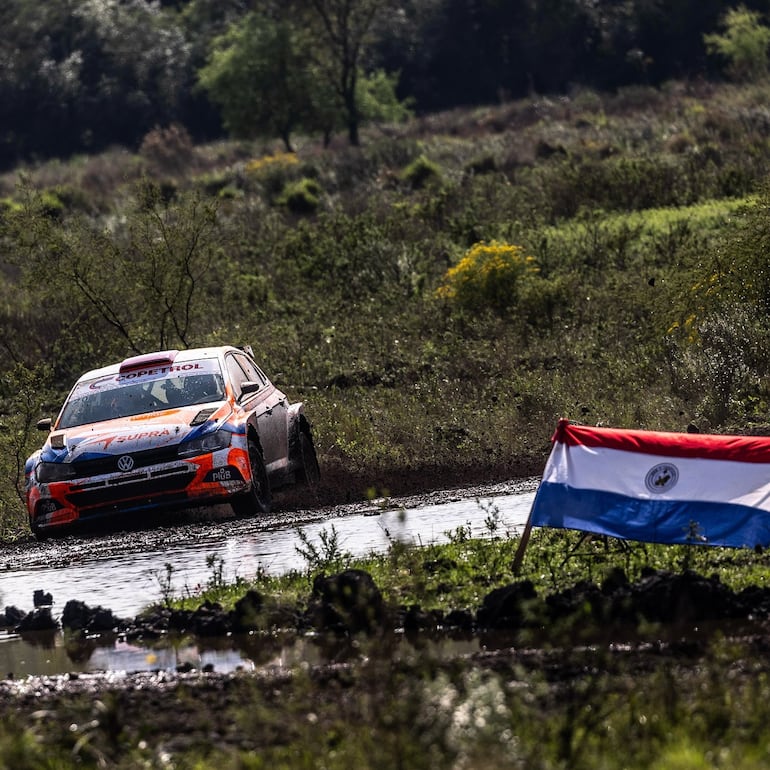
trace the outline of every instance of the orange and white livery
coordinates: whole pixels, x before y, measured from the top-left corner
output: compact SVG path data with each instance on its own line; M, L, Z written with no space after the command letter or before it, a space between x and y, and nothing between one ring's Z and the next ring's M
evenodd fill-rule
M26 461L26 500L32 530L38 537L88 520L111 515L230 502L238 515L269 511L272 488L298 482L316 482L319 472L311 431L301 403L290 403L286 395L274 386L255 362L249 348L222 346L177 351L169 350L138 356L83 374L74 385L55 421L41 420L37 427L50 431L46 443Z

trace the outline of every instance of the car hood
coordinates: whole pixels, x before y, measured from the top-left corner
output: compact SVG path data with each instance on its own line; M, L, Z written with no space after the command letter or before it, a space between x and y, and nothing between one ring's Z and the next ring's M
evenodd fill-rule
M52 432L41 451L41 459L48 461L74 461L108 455L120 455L178 444L210 432L223 424L231 411L228 402L218 402L213 404L196 405L79 426Z

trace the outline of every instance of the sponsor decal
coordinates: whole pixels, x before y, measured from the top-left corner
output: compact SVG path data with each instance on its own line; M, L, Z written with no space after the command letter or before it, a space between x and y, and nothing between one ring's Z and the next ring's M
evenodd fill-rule
M186 363L144 368L107 376L94 380L76 385L75 392L79 392L83 390L94 391L118 387L128 382L146 380L152 380L171 375L178 375L195 374L203 372L219 373L219 363L213 359L202 361L195 361Z
M109 448L112 443L124 443L129 441L133 441L151 438L160 438L171 435L170 431L165 428L161 430L148 431L124 436L120 435L116 436L110 436L99 439L99 443L103 444L105 450Z
M158 430L146 431L128 435L121 435L116 437L115 440L118 443L123 443L129 441L138 441L150 438L157 438L170 435L170 431L167 429Z
M233 475L231 469L227 467L222 468L218 469L211 472L210 477L212 481L221 482L229 481L233 480Z
M204 479L205 482L216 482L224 484L231 482L241 482L245 479L238 470L238 469L232 466L225 466L223 467L213 469L207 473Z
M42 500L38 505L38 513L43 515L47 515L49 516L55 512L59 507L58 503L54 500L50 499L48 500Z
M676 466L670 463L662 463L655 466L648 471L645 480L645 485L648 490L653 493L658 494L666 492L672 489L678 483L679 472Z
M115 378L117 382L145 377L155 376L165 374L189 372L203 369L204 368L198 361L185 364L156 367L136 370L120 374Z

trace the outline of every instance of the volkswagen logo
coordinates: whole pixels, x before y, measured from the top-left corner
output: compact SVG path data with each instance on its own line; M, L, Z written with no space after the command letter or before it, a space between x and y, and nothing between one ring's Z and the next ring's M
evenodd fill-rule
M123 455L118 459L117 464L118 469L122 472L126 472L132 470L134 466L134 459L129 455Z

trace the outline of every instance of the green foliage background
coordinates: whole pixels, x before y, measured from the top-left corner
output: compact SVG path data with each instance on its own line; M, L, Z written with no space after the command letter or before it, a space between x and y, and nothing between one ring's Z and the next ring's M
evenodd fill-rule
M636 89L611 96L586 91L566 100L531 99L497 107L446 113L363 132L360 148L299 137L295 155L254 140L196 144L184 132L157 130L136 154L120 150L17 170L0 177L2 265L0 327L3 404L0 462L7 464L0 492L5 537L26 533L17 458L41 442L33 421L54 414L75 377L89 368L149 349L223 343L250 344L278 385L306 403L315 431L325 481L320 493L330 500L384 492L540 473L558 417L633 428L681 430L693 422L703 431L765 431L768 393L767 174L770 158L767 84L721 86L674 82L661 89ZM511 243L532 259L533 276L509 302L456 302L436 291L475 243Z

